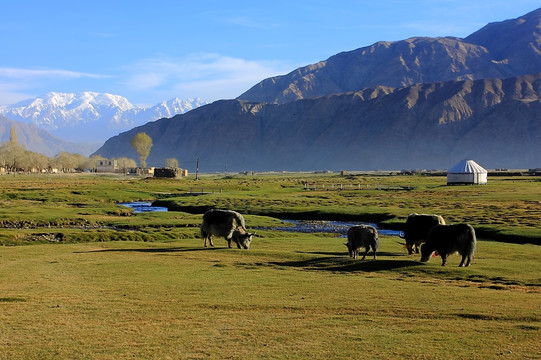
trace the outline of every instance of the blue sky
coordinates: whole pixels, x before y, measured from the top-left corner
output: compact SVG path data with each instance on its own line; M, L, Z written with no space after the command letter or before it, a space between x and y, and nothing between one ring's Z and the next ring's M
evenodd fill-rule
M0 0L0 105L6 105L54 91L79 93L85 91L104 92L127 97L133 104L150 105L176 97L183 99L199 97L208 101L234 98L265 78L288 73L298 67L324 60L337 53L370 45L381 40L394 41L416 36L448 36L465 37L488 23L514 18L534 10L540 6L539 0L456 0L450 1L432 0L410 1L388 0L358 1L350 0L303 0L243 1L229 0L125 1L121 0L95 1L54 1Z

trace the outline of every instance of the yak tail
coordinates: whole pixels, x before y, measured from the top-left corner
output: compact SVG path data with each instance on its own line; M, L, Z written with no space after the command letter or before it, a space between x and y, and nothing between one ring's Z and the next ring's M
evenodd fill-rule
M476 237L474 228L468 224L463 224L467 227L467 231L463 231L458 235L457 240L458 243L461 244L462 250L465 253L461 253L461 255L466 256L473 258L474 253L476 249Z
M468 242L469 246L468 250L468 254L472 259L476 249L476 241L477 243L475 231L473 227L472 226L468 226L470 227L469 231L470 241Z

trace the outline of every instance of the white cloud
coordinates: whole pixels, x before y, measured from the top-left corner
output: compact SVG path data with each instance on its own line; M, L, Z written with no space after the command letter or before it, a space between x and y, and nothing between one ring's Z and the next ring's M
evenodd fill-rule
M265 78L290 72L302 64L289 64L278 61L260 61L237 58L214 53L199 53L180 58L161 56L143 59L133 64L121 68L112 76L58 69L29 69L0 67L0 105L7 105L52 91L76 93L86 91L106 92L124 96L134 103L152 105L158 102L176 97L183 98L192 98L199 97L207 101L235 98Z
M97 79L110 77L106 75L93 74L89 73L71 71L67 70L51 69L30 69L8 68L0 68L0 77L16 79L27 78L53 77L74 78L93 78Z
M200 53L181 58L160 57L144 59L124 69L127 73L125 83L131 90L171 94L162 96L194 97L198 96L210 101L218 99L226 99L236 97L260 81L268 77L286 73L297 67L277 61L258 61L236 58L213 53Z
M49 91L55 91L59 83L64 82L76 81L78 83L85 79L97 80L110 78L110 76L97 74L58 69L26 69L20 68L0 67L0 105L7 105L31 98Z

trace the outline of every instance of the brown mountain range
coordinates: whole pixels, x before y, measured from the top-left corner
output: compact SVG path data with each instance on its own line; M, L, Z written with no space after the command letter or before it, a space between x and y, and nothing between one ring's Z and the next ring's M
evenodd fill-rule
M400 89L378 88L350 93L296 101L280 105L231 100L219 101L171 118L156 121L117 136L107 141L98 153L107 157L122 155L137 158L129 144L130 140L137 132L144 131L153 139L154 146L148 159L149 164L163 166L163 158L176 157L182 164L200 158L202 171L245 170L304 170L327 169L333 170L429 168L448 168L461 158L473 158L483 165L492 168L500 167L521 168L533 167L541 161L541 74L501 80L458 81L422 84Z
M154 146L147 161L150 165L163 166L165 158L176 157L182 167L194 170L196 158L200 158L200 171L247 170L341 170L435 168L446 169L463 158L473 158L487 168L524 168L541 166L541 53L540 48L541 8L518 19L488 25L464 40L453 38L418 38L392 43L377 43L372 46L337 55L326 61L297 70L285 76L265 80L241 96L242 100L222 100L174 117L146 124L110 139L95 153L108 157L126 156L138 158L128 143L137 132L144 131L154 140ZM537 68L536 74L515 76L519 73L528 73ZM502 37L499 42L491 37Z
M380 85L394 87L410 86L419 83L456 80L471 80L487 78L505 78L541 72L541 8L516 19L490 24L464 39L450 37L436 38L419 37L395 42L379 42L370 46L347 52L340 53L318 63L297 69L286 75L268 78L253 87L237 98L254 102L286 103L290 101L352 91Z

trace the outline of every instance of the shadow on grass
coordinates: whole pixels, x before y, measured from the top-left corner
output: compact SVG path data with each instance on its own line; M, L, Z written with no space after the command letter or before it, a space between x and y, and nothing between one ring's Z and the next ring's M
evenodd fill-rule
M365 272L370 272L390 270L424 265L418 261L412 260L401 260L381 259L373 260L372 253L368 254L365 260L353 259L343 252L306 252L296 251L300 254L323 255L323 257L294 261L270 261L266 264L273 266L295 268L307 270L338 272L354 272L358 271ZM132 252L164 254L169 253L177 253L206 251L227 250L230 248L224 247L191 248L179 247L170 247L168 248L141 248L119 249L105 249L85 251L75 253L97 253ZM377 257L388 256L407 256L401 253L379 252ZM238 249L234 248L230 250L241 251Z
M345 251L337 252L312 251L296 251L296 253L303 254L319 255L330 256L344 257L348 257L348 253L346 249ZM402 256L409 256L408 254L395 252L381 252L377 251L377 256L391 256L395 257ZM366 257L366 259L372 259L374 255L370 251ZM365 251L361 251L360 256L362 257Z
M162 253L185 252L211 251L216 250L222 250L229 249L226 247L211 247L203 248L205 247L197 248L170 247L172 248L143 248L121 249L109 249L93 250L77 252L75 253L90 253L113 252L132 252L153 253Z
M417 261L411 260L396 260L380 259L374 260L368 257L370 253L365 260L356 259L356 260L344 257L339 257L331 256L313 259L296 261L270 262L271 265L282 267L289 267L307 270L338 272L353 272L357 271L368 272L383 271L415 266L422 266L423 264Z

